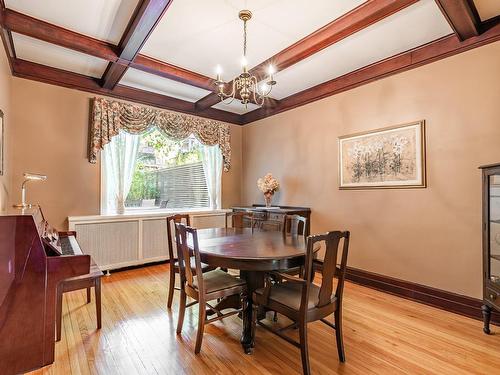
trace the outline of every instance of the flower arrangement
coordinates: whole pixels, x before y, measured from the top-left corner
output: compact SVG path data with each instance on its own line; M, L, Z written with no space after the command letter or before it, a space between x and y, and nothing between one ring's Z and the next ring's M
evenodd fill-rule
M266 203L266 207L270 207L273 194L279 189L279 183L276 178L273 177L271 173L267 173L264 177L258 179L257 181L257 185L260 191L261 190L264 194L264 195Z
M273 177L271 173L267 173L264 177L258 179L257 182L258 187L263 193L267 193L274 194L279 188L279 182Z

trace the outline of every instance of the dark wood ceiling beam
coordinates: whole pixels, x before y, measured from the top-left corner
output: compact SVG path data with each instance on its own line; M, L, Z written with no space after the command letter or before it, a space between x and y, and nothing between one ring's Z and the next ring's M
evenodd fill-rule
M128 68L126 63L135 59L144 44L172 2L172 0L143 0L138 6L118 46L118 61L113 63L109 64L102 78L102 87L108 89L113 89L118 83Z
M487 23L488 29L479 36L462 41L454 34L398 55L383 60L342 76L320 84L280 100L278 106L273 109L261 108L243 115L243 124L247 124L303 105L340 93L395 74L412 69L491 43L495 42L500 40L500 17Z
M456 34L462 41L475 36L479 36L479 30L480 20L476 10L475 9L468 0L435 0L441 11Z
M141 70L149 73L194 86L208 90L212 90L214 86L213 79L197 73L139 54L132 62L118 59L118 47L112 44L89 37L17 12L6 8L4 17L0 22L8 30L76 51L88 54L111 62L115 62Z
M21 34L47 42L113 62L118 61L117 47L109 43L92 38L31 17L6 8L2 22L2 25L9 30Z
M150 57L139 54L129 65L131 67L149 73L190 85L207 90L212 90L214 86L214 81L213 79L197 73L160 61Z
M419 0L369 0L356 8L331 22L325 26L302 39L251 69L250 73L261 78L265 78L265 70L271 64L279 71L283 70L335 43L381 20L417 2ZM200 109L204 109L218 103L219 99L216 93L214 92L201 99L196 103L196 107ZM228 85L233 85L231 80Z
M12 37L10 30L4 27L5 12L6 12L4 1L0 0L0 38L2 39L2 43L6 52L7 58L11 72L13 71L13 62L16 57L16 55Z
M233 113L212 109L203 112L195 111L194 103L171 97L125 86L119 84L112 90L101 87L99 79L43 65L19 59L15 59L13 63L13 75L19 77L64 87L116 98L144 104L175 111L235 124L241 124L241 116Z

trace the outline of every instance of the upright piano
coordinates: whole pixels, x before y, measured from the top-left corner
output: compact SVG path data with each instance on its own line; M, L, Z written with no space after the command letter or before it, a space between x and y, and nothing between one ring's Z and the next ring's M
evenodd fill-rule
M39 206L30 209L16 210L0 214L0 372L6 375L23 373L50 364L54 361L56 290L58 283L64 279L89 273L90 267L90 256L83 254L75 238L69 234L59 233L47 223Z

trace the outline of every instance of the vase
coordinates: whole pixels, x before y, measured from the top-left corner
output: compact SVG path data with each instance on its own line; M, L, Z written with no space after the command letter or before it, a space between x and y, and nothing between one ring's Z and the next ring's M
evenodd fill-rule
M271 202L273 195L274 194L270 192L266 192L265 194L264 192L265 202L266 207L271 207Z

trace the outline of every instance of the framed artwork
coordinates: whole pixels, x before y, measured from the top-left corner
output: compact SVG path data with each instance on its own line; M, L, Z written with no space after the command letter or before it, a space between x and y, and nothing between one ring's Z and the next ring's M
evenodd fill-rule
M339 137L339 189L399 188L419 188L426 187L425 146L425 123L424 120L385 128L362 133L348 135Z
M2 111L0 109L0 175L4 175L4 115Z

